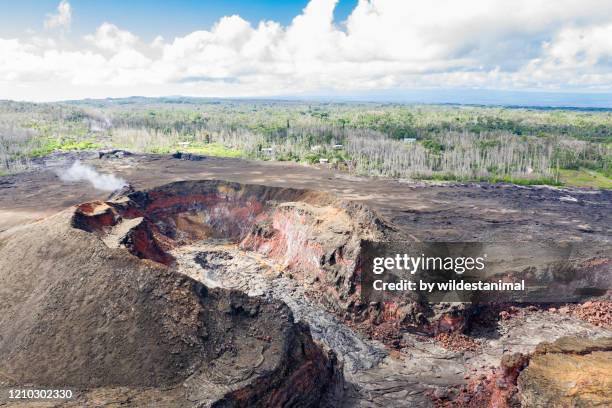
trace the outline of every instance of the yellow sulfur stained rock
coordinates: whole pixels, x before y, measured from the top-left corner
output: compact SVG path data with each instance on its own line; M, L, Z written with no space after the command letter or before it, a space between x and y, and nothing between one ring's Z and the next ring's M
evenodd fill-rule
M612 338L590 339L572 338L564 337L551 344L545 343L538 347L528 366L520 375L518 379L519 395L523 407L607 407L612 406Z

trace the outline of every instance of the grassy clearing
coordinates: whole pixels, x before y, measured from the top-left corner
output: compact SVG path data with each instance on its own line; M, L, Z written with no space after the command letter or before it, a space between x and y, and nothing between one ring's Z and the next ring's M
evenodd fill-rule
M213 143L197 145L189 146L185 148L180 150L185 152L190 153L208 156L235 158L244 157L244 153L240 150L227 147L220 143L214 142Z
M474 178L466 177L460 177L450 174L436 174L432 175L428 175L418 176L414 178L421 180L440 181L465 182L476 182L499 183L506 183L525 186L538 185L543 185L562 186L564 183L551 178L517 178L508 176L502 177L490 176L492 177L478 177Z
M57 151L66 151L89 150L102 148L102 144L89 140L83 140L79 141L73 140L61 140L52 139L44 143L39 147L31 151L29 155L31 157L40 157L45 156Z
M208 144L199 144L186 146L176 145L172 146L154 147L147 150L150 152L156 154L171 154L176 152L189 153L207 156L223 157L230 158L238 158L246 156L240 149L233 149L223 145L220 143L213 142Z
M238 148L234 148L231 144L218 141L213 141L210 137L206 137L200 133L188 134L183 134L173 130L166 132L152 128L151 129L141 128L136 129L132 128L119 128L113 130L111 136L110 144L115 147L127 149L137 152L141 152L157 154L171 154L177 152L189 153L209 156L238 158L237 157L246 157L245 150Z
M608 189L612 189L612 179L599 172L592 170L582 168L578 170L568 170L560 169L560 179L565 185L577 187L587 187Z

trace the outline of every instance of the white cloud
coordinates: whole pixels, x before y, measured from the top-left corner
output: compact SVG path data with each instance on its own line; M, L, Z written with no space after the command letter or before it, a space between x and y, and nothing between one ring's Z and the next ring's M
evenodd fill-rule
M72 11L70 3L66 0L62 0L58 5L56 14L49 14L44 22L44 27L48 29L61 28L69 28L71 23L72 15Z
M545 89L612 90L612 2L596 0L447 0L360 0L341 29L334 23L333 14L337 0L312 0L287 27L270 20L254 25L237 15L222 17L213 27L172 39L157 38L148 44L131 32L106 22L85 37L83 42L59 43L39 37L0 40L0 95L17 99L55 99L108 96L177 94L211 96L247 96L365 90L467 87L501 89ZM68 24L70 19L70 5L62 1L56 17L62 15L62 5L67 6Z
M94 46L102 50L113 52L119 52L134 48L138 43L139 41L137 37L128 31L123 30L112 24L105 21L96 31L94 34L85 36L85 40Z

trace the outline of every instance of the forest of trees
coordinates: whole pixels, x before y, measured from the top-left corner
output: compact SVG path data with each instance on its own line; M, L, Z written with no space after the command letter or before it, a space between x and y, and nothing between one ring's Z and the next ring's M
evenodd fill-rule
M180 150L195 153L269 160L286 160L313 164L321 163L358 174L414 179L479 180L557 184L563 171L586 169L608 179L612 176L612 111L603 111L482 107L379 104L345 104L260 101L224 101L197 99L158 99L131 98L119 100L89 101L58 104L34 104L0 101L0 171L8 173L27 169L32 159L59 151L110 148L123 148L141 152L167 154Z

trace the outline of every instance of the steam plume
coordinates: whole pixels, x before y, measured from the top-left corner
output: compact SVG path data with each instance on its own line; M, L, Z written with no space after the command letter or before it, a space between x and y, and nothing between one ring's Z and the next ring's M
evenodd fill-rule
M70 168L58 171L58 175L62 181L68 182L83 181L89 181L96 189L104 191L114 191L127 185L127 181L112 174L100 174L95 169L90 166L84 165L79 161L77 159Z

